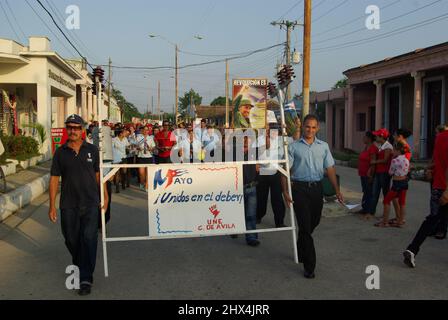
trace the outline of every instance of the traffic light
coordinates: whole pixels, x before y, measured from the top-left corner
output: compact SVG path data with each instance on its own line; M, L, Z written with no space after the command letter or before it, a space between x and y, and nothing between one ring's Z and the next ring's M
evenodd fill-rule
M95 77L94 75L90 75L90 77L93 83L92 84L92 88L91 88L93 96L94 95L96 95L96 88Z
M286 76L285 72L285 68L282 68L277 74L278 83L282 89L285 85L285 80Z
M294 70L292 66L290 65L286 65L278 72L277 76L280 87L283 88L289 85L295 77Z
M97 66L94 70L94 76L97 77L98 77L100 83L102 83L104 80L104 70L99 66Z
M276 96L277 96L277 89L275 84L271 82L269 82L267 86L267 91L270 97L273 98Z

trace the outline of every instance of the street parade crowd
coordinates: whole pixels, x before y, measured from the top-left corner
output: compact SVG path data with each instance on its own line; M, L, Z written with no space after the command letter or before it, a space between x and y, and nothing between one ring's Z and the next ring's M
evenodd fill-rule
M285 216L286 207L293 206L298 226L298 238L297 245L299 262L303 264L305 278L315 278L316 252L312 235L320 221L324 203L323 180L327 178L334 190L337 200L343 204L344 200L337 178L334 159L327 143L316 137L319 127L319 119L313 115L309 115L297 126L295 134L287 139L292 194L290 194L286 177L280 172L278 163L260 164L247 164L243 166L244 202L246 230L254 230L266 215L269 193L276 228L286 227ZM70 115L65 122L69 140L55 152L51 169L49 218L52 222L57 222L56 197L61 176L60 219L66 245L72 256L73 264L80 268L81 287L78 294L87 295L91 291L96 260L98 230L101 226L99 186L100 182L99 144L98 123L87 125L79 115ZM176 125L165 120L160 124L120 123L112 124L103 119L102 126L112 129L112 164L164 164L173 162L173 155L178 163L208 162L211 158L214 162L229 161L224 155L232 154L234 162L238 152L232 138L226 137L224 129L216 127L203 118L199 124L181 122ZM365 148L359 156L358 169L363 193L361 214L366 221L375 218L380 195L383 194L383 211L374 226L403 228L406 223L406 195L411 165L411 149L407 140L412 135L408 129L399 129L391 135L386 128L371 132L366 132L364 140ZM447 182L448 174L448 128L442 125L438 130L433 157L426 171L431 183L430 213L421 226L412 242L403 253L405 264L415 268L415 257L426 237L433 235L443 240L447 234L448 200ZM243 140L241 161L268 160L265 155L251 152L251 148L275 149L276 159L285 159L284 144L280 126L275 118L268 116L267 127L256 139L246 135ZM148 192L148 185L146 167L134 168L122 168L104 186L104 208L107 222L111 216L111 201L113 192L118 193L134 184L143 192ZM256 233L245 234L246 245L256 247L261 244ZM395 218L390 219L391 204L395 212ZM82 132L85 128L87 132L86 139L82 140Z

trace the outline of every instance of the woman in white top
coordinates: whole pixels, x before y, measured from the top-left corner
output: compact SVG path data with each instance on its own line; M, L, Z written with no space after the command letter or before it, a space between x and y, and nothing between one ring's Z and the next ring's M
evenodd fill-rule
M149 130L146 126L141 129L142 134L138 135L137 140L138 149L137 160L137 164L153 164L153 152L156 146L155 144L154 137L149 135ZM140 190L148 190L147 172L147 168L139 168L140 184Z
M122 164L126 163L126 150L129 146L129 143L127 137L129 135L129 131L126 129L116 132L119 134L114 138L112 140L113 162L115 164ZM119 193L119 184L121 180L123 191L126 187L126 168L120 168L119 172L115 175L114 180L115 185L116 189L116 193Z

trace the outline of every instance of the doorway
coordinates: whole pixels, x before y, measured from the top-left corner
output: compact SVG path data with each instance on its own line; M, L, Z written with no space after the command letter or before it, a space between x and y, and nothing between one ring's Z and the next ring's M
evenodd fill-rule
M386 87L386 120L386 127L389 131L392 134L400 128L401 122L401 84L396 84L392 85Z
M433 152L436 133L435 130L437 126L445 122L444 89L444 82L443 78L435 78L431 79L424 80L424 86L422 128L422 158L430 158Z

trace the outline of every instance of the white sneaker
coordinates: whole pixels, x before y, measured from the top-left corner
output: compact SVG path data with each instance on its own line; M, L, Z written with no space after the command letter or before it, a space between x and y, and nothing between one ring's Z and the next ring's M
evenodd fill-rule
M415 268L415 254L412 252L408 250L407 250L403 252L404 259L404 263L411 268Z

